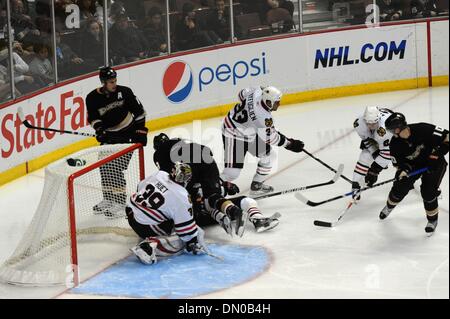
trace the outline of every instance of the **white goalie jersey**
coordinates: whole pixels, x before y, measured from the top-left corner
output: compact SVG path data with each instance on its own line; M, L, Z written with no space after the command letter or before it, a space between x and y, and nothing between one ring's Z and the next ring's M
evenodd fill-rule
M139 183L137 190L129 199L128 205L133 211L134 217L137 222L144 225L158 225L166 221L173 221L175 233L186 243L198 235L198 228L193 217L192 204L188 193L185 188L171 180L169 174L163 171L159 171L148 177Z
M252 87L241 90L239 94L240 103L235 106L227 115L223 120L222 131L223 135L230 138L234 138L248 142L253 142L258 136L268 144L278 146L283 146L286 142L286 138L275 129L274 122L271 112L263 107L262 102L262 88Z
M389 145L393 135L386 129L385 124L386 121L392 113L389 109L380 109L381 116L378 129L373 131L369 129L364 119L364 116L359 117L354 123L354 127L356 131L362 140L362 149L366 150L372 154L378 153L375 159L375 162L384 168L387 168L391 161L390 149Z

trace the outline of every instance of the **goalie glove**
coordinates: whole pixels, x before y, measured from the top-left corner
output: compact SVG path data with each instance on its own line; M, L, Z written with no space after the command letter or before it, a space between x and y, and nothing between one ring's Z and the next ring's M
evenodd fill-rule
M378 163L374 162L373 162L365 178L366 185L369 187L371 187L377 182L379 174L383 169Z
M206 245L204 241L204 232L199 226L198 229L198 235L190 240L190 241L186 243L186 247L185 248L187 252L192 254L195 255L205 254L208 250L207 251Z
M299 140L292 139L288 139L288 144L284 147L288 150L297 153L302 153L305 146L304 142L303 142Z

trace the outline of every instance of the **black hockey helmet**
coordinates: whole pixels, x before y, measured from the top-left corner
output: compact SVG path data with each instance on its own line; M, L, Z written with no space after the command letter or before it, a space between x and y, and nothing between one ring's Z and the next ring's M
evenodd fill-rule
M112 68L108 66L100 68L99 77L101 82L104 83L108 80L117 78L117 72Z
M153 147L155 151L159 149L164 143L170 140L170 138L164 133L160 133L160 134L154 137L153 143Z
M407 122L405 116L401 113L393 113L386 121L385 123L386 129L392 133L393 134L395 134L396 129L404 130L407 126Z

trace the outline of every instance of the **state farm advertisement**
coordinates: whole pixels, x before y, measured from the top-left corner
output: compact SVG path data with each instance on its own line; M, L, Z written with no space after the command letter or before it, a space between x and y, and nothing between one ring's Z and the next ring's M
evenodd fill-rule
M4 171L17 165L80 140L81 138L76 136L45 131L29 129L22 125L22 120L17 113L20 106L22 108L26 119L33 125L40 127L49 127L60 130L91 131L87 122L87 117L84 99L84 90L74 89L74 86L66 86L40 95L30 99L0 110L0 127L1 131L0 140L0 150L1 154L0 171Z

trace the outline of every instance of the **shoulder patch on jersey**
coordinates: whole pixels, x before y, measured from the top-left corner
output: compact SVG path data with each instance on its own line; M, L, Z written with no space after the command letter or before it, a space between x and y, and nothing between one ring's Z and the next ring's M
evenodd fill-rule
M385 128L381 127L377 130L377 132L379 136L384 137L386 134L387 133Z
M360 127L359 126L359 119L356 119L354 123L353 124L354 128Z
M273 125L273 119L269 118L267 119L265 119L265 123L266 127L272 127Z

